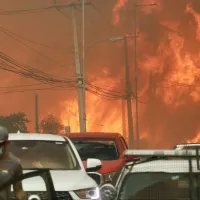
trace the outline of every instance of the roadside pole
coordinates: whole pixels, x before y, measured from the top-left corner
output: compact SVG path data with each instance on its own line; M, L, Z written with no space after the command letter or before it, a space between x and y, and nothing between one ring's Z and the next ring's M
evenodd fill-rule
M125 99L122 99L122 133L127 143L127 138L126 123L126 114L125 103ZM122 78L121 83L122 86L124 85L124 81ZM124 87L122 87L122 92L123 94L124 90Z
M87 126L86 109L86 86L85 82L86 78L85 71L85 0L82 0L82 68L83 84L83 97L84 111L83 115L84 119L83 118L84 124L84 130L85 128L84 132L88 131L87 130Z
M84 67L84 50L83 53L83 65L81 70L80 60L79 47L78 42L78 38L76 20L75 9L77 6L81 6L83 4L78 3L76 4L70 4L69 6L71 7L72 11L73 32L74 36L74 51L75 55L76 71L77 83L78 101L79 119L80 128L80 132L86 132L86 120L85 103L85 69L83 69ZM86 5L90 5L90 3L85 3L84 1L84 6ZM83 43L83 49L84 47L84 41ZM83 73L84 71L84 75ZM83 35L84 37L84 34Z
M138 96L138 78L137 61L137 39L135 36L134 41L134 49L133 47L134 53L134 64L135 74L134 72L135 78L135 95L136 97L135 102L136 122L136 148L139 148L139 137L140 139L139 132L139 113ZM134 9L134 34L136 34L137 30L137 21L136 14L137 16L136 10L137 12L137 7L135 4Z
M82 77L80 61L79 52L78 40L77 33L76 19L75 14L75 9L73 5L72 7L72 19L73 23L74 41L74 50L75 54L76 72L77 83L78 101L79 118L80 128L80 132L85 132L84 117L84 104L83 87L83 77Z
M35 97L35 132L38 133L39 133L39 123L38 110L38 95L36 92Z
M86 132L86 125L85 106L85 79L83 76L83 72L85 72L83 68L84 68L84 63L81 69L80 60L79 47L78 42L78 38L76 21L75 8L82 6L90 5L92 4L89 2L84 2L82 3L72 3L65 5L55 5L54 7L57 9L67 8L71 8L72 10L72 18L74 42L74 49L76 68L76 79L78 98L78 108L79 116L80 132ZM84 45L84 40L83 42L83 47ZM84 32L83 35L84 37ZM83 14L84 16L84 13ZM83 53L84 55L84 52Z
M134 148L134 137L133 126L132 109L132 92L130 78L129 66L128 55L127 38L128 37L124 36L124 52L125 60L126 82L126 94L127 106L128 122L129 138L129 148Z

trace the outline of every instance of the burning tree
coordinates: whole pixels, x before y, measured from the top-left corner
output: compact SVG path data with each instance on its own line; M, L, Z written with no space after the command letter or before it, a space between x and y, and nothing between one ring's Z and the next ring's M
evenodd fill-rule
M63 132L64 128L64 124L63 126L60 121L53 115L55 114L48 114L48 116L46 118L42 119L39 125L39 127L40 133L44 133L59 134L62 132Z

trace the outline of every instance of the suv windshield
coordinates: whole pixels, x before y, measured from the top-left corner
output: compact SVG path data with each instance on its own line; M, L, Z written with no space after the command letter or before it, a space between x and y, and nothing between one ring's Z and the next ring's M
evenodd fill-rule
M81 139L75 138L77 139L71 139L75 146L82 160L86 160L89 158L96 158L102 160L117 160L119 156L118 153L117 147L115 141L116 140L108 139L102 139L94 138L96 139L91 138L87 138Z
M67 170L71 170L79 168L79 166L70 146L66 142L44 141L34 141L17 140L13 141L10 141L9 145L8 146L8 151L16 157L20 162L24 170L25 169L45 168L58 170L59 169Z
M125 200L123 199L132 200L136 200L140 199L147 200L158 200L162 199L169 200L186 199L190 199L190 184L189 173L185 174L181 173L162 173L156 172L158 173L153 173L149 172L151 173L134 173L127 175L122 185L118 198L118 200ZM193 184L195 190L199 192L199 181L197 181L197 176L194 172L193 177Z

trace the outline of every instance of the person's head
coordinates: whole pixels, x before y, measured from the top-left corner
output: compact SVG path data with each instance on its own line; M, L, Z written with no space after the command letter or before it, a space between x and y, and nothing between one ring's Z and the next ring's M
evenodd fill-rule
M0 157L4 155L3 154L6 152L6 148L8 143L8 132L7 128L3 127L5 126L0 126Z

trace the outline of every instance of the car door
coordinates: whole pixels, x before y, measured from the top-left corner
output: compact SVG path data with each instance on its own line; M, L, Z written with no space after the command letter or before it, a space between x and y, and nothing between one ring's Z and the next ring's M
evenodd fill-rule
M35 192L25 191L28 195L28 199L31 200L38 200L42 199L49 200L57 200L56 194L51 176L49 170L43 169L39 169L39 170L27 173L24 174L18 177L17 179L9 181L5 183L0 187L0 191L4 190L5 188L10 187L12 188L12 185L16 183L17 182L22 181L22 182L27 180L28 179L35 177L43 178L42 179L44 183L44 187L46 188L46 191L39 192L37 191ZM12 195L11 199L16 199L16 198L13 192ZM1 198L1 200L6 200L8 199ZM45 193L45 196L41 196L39 195L44 195ZM33 184L34 186L34 183Z

